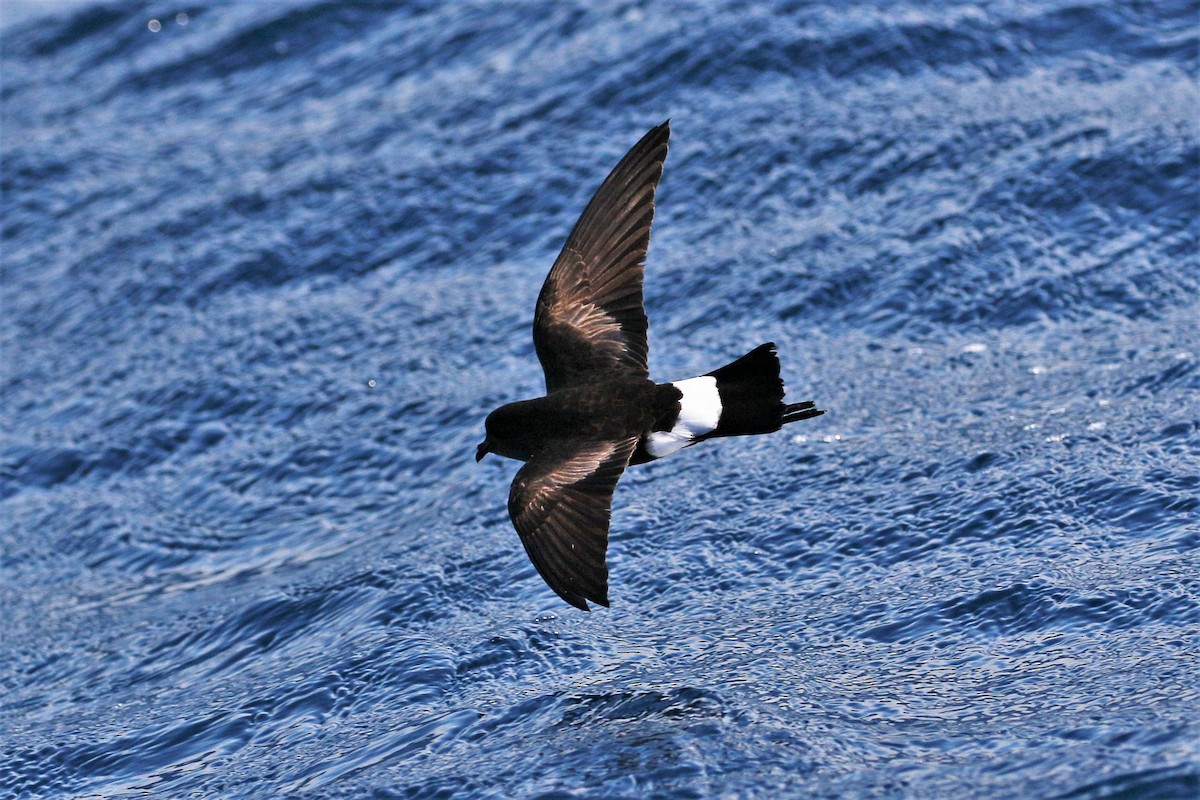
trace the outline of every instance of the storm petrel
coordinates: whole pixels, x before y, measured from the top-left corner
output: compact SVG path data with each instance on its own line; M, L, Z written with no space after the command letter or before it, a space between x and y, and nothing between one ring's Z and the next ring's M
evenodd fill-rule
M698 377L658 385L648 378L647 319L643 304L643 267L653 221L655 192L668 150L669 120L648 132L616 165L584 209L548 274L535 306L533 341L545 375L546 396L502 405L486 418L486 438L477 448L476 461L490 452L525 462L511 484L507 510L529 557L548 585L568 604L589 611L587 600L609 606L606 555L612 495L624 468L658 459L710 438L775 432L783 425L823 414L810 402L786 404L774 342L764 344L724 367Z

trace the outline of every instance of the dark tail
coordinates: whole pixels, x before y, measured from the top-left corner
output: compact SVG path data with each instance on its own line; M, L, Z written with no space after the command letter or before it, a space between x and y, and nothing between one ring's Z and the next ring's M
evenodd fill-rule
M824 411L815 408L812 401L793 404L784 404L784 387L780 375L780 365L774 343L770 342L760 346L733 362L708 374L715 378L721 404L719 424L706 438L776 432L785 424L822 415Z

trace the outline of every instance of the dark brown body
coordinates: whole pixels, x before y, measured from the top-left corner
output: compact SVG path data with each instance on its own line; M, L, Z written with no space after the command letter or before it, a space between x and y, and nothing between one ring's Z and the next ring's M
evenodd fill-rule
M648 379L648 323L643 302L643 267L654 214L654 195L667 152L668 122L649 131L619 162L589 201L546 277L533 314L533 342L545 376L546 396L502 405L486 418L486 438L477 448L476 461L490 452L525 462L511 482L507 509L531 562L553 590L569 604L587 611L589 601L608 606L607 546L613 491L626 466L661 458L700 441L720 437L772 432L784 424L822 414L810 403L786 404L774 344L765 343L736 361L706 375L661 385Z
M578 442L582 440L611 441L634 435L643 437L654 431L668 430L679 415L680 391L670 384L656 384L648 379L620 378L559 390L542 397L510 403L499 407L489 415L485 423L487 436L480 450L527 462L534 453L560 441ZM643 463L651 459L647 454L640 461L636 456L630 463Z

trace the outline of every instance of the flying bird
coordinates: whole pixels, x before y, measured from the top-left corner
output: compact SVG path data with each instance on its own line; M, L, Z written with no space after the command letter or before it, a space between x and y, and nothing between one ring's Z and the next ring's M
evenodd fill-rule
M787 404L774 343L764 343L730 364L698 377L658 384L648 378L647 319L643 303L643 271L655 207L655 194L668 150L669 120L649 131L616 165L584 209L546 278L535 306L532 336L546 382L546 396L504 404L486 417L486 438L477 446L476 461L491 453L525 462L511 483L508 512L531 561L551 589L570 605L589 611L588 601L609 606L606 556L613 491L626 467L653 461L710 438L775 432L786 424L824 414L810 402Z

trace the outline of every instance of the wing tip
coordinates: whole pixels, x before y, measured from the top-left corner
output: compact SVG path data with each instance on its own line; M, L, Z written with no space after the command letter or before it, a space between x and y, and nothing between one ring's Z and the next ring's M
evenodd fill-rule
M656 126L651 128L643 138L643 141L654 141L656 146L667 146L669 142L671 131L671 119L669 118ZM666 155L665 152L659 161L665 161Z
M562 599L570 605L585 612L590 612L591 610L587 603L586 599L580 596L569 596L562 593L558 593L561 599Z
M589 613L593 610L588 604L589 600L594 603L605 608L610 608L610 602L606 592L603 596L587 596L571 594L559 591L555 589L556 594L563 600L573 607Z

